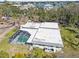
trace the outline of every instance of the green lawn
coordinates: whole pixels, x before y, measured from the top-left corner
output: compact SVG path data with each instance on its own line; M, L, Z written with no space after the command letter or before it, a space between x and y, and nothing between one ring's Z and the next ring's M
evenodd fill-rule
M79 57L79 43L78 45L79 41L79 38L76 38L76 34L79 33L79 29L77 28L65 27L61 27L60 25L62 39L64 44L64 50L63 48L64 53L64 57Z
M77 30L79 29L74 28L74 30L72 29L71 31L69 27L69 29L66 27L61 27L61 33L64 44L64 47L71 47L72 49L76 49L76 51L79 47L78 42L79 44L79 39L78 41L79 38L77 38L75 37L78 32Z
M5 35L4 39L0 42L0 50L8 50L6 49L10 48L11 45L9 43L9 38L18 30L14 28L15 29L13 29Z

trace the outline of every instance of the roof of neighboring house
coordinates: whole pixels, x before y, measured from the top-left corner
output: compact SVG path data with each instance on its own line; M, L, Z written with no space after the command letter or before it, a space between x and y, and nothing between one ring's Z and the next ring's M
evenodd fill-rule
M52 7L54 6L50 4L46 4L46 5L43 6L45 7Z
M37 23L33 22L29 22L24 25L21 25L20 31L21 30L28 31L31 35L27 42L30 43L38 44L43 45L50 46L63 47L62 39L61 38L60 31L58 25L58 23L50 22Z

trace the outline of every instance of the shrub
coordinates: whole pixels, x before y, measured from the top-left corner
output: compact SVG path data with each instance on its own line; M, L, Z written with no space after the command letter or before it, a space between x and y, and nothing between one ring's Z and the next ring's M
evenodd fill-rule
M74 37L79 38L79 34L75 34L77 35Z
M25 58L26 57L24 53L16 53L15 56L11 56L14 58Z
M53 53L48 53L43 50L39 48L34 48L31 55L33 58L52 58L57 56L52 52Z
M8 58L9 56L10 55L6 52L2 51L0 51L0 58Z

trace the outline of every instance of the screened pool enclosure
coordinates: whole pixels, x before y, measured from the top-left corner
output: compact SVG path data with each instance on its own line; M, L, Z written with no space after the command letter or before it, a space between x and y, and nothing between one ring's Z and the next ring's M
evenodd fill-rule
M12 43L26 43L29 38L31 34L26 31L22 31L20 30L18 31L14 34L13 35L10 39L9 42Z

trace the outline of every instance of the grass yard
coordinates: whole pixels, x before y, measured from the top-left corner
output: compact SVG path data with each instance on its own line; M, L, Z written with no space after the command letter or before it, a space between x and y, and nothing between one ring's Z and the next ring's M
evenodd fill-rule
M79 29L75 28L74 27L71 31L70 26L69 28L67 27L60 27L61 29L61 35L63 40L64 46L64 50L63 48L65 57L75 57L79 57L78 54L79 56L79 51L78 53L79 49L79 38L77 38L75 37L78 32L79 34ZM74 29L74 30L73 31L73 29ZM73 56L73 55L74 55L75 56Z
M13 29L5 35L4 39L0 42L0 50L8 50L6 49L10 48L11 45L9 43L9 38L18 30L14 28L15 29Z
M72 31L66 28L61 28L62 40L63 38L64 44L67 44L63 46L71 47L72 49L76 49L76 51L79 47L78 45L79 41L78 39L79 39L79 38L78 38L75 37L77 33L74 31ZM75 28L74 27L74 29L75 29Z

